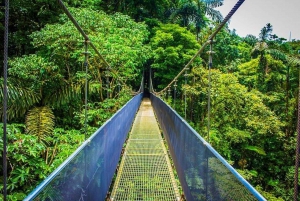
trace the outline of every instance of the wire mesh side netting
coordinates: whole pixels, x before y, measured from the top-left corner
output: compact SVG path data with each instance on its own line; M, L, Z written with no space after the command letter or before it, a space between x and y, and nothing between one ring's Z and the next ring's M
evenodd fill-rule
M249 201L254 200L265 200L257 191L230 166L210 145L171 108L167 104L157 97L151 94L151 101L159 123L166 139L184 192L186 199L190 201L197 200L225 200L245 200Z
M134 97L88 139L62 164L32 192L28 196L25 200L54 200L58 201L89 200L104 200L108 191L119 160L123 145L129 132L137 110L138 109L142 98L142 94L139 94Z

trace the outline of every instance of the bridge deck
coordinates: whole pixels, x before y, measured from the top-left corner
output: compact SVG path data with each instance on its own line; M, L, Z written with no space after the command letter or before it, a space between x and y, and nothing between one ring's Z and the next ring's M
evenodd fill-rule
M179 191L174 177L173 172L163 140L149 99L144 99L136 116L127 144L120 166L111 196L111 200L156 200L154 201L163 200L179 200Z

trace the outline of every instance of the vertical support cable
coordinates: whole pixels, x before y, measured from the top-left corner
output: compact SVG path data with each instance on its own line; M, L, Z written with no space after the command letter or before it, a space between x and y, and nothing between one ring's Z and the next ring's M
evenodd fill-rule
M106 82L106 89L107 87L106 93L107 99L108 99L110 95L109 92L109 79L108 70L107 68L105 72Z
M207 140L209 144L210 142L210 120L211 104L211 76L212 60L212 53L213 55L212 49L213 39L211 39L210 42L210 51L208 52L209 56L209 63L208 68L209 66L208 82L208 111L207 128L207 133L208 131Z
M145 85L145 71L143 67L142 80L141 85L141 89L142 91L140 92L144 93Z
M218 33L228 21L239 8L244 2L246 0L239 0L228 14L224 19L219 25L208 38L208 39L202 46L198 51L192 58L179 73L164 89L157 93L162 93L160 92L165 91L168 87L172 86L172 85L175 81L176 80L184 73L185 68L189 67L194 61L197 57L201 53L203 52L205 48L210 42Z
M297 133L296 150L295 167L294 185L294 201L297 201L298 199L298 178L299 160L299 155L300 133L300 69L299 72L299 81L298 98L298 112L297 129Z
M7 86L7 79L8 59L8 36L9 16L9 0L5 0L5 23L4 42L4 62L3 75L4 79L3 88L3 197L4 201L8 200L7 199L7 101L8 97Z
M151 68L149 68L149 78L148 83L145 84L149 84L147 86L149 90L149 93L152 93L150 85L151 82L152 84L151 73Z
M85 121L84 125L85 129L85 141L87 138L87 112L88 96L88 53L89 55L88 48L88 42L90 41L86 40L85 39L84 45L85 43L85 52L83 53L85 56L84 65L86 73L85 80Z
M152 74L151 76L152 72L152 70L150 67L149 72L149 79L148 84L149 92L152 93L153 92L152 89Z
M210 121L211 103L211 74L212 62L212 58L213 50L212 52L213 46L213 39L211 39L210 42L210 49L208 53L209 55L209 60L208 71L209 69L208 78L208 112L207 127L207 131L208 133L207 138L207 142L210 143ZM208 180L209 174L209 162L208 149L206 146L206 200L209 200L209 178Z
M173 107L175 111L176 101L176 91L177 83L177 79L174 84L174 106Z
M85 121L84 125L85 135L85 140L87 140L87 120L88 116L87 112L88 108L88 56L89 54L88 49L88 45L89 41L86 39L85 38L84 47L85 45L85 50L83 54L84 54L85 58L84 59L85 75ZM84 180L86 183L87 175L87 164L86 159L87 161L87 156L86 149L84 149ZM86 196L84 190L82 190L81 195L81 197Z
M185 111L185 121L186 119L186 118L187 114L186 116L187 110L187 102L186 95L187 97L186 92L186 88L184 92L185 104L185 109L184 107ZM185 68L185 76L184 74L185 78L185 88L187 84L187 79L188 73L187 75L188 68Z

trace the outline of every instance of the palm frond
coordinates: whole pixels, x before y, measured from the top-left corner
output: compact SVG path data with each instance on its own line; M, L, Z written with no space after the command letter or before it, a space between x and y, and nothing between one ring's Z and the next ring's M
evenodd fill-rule
M287 55L281 51L276 49L268 49L267 52L275 59L285 61L287 60Z
M8 97L8 112L7 110L8 115L8 119L10 119L22 116L26 113L27 110L35 104L39 102L41 99L40 95L36 93L32 90L18 86L14 86L9 83L8 84L8 89L7 87ZM1 103L3 100L3 87L4 89L3 83L1 78L0 91L0 95ZM0 110L1 116L3 113L3 109L1 106L1 112Z
M170 10L170 14L169 19L173 22L174 22L184 25L182 26L187 26L197 18L198 13L197 6L195 3L196 2L185 2L179 7L181 8Z
M212 8L214 8L219 7L223 5L223 0L204 0L202 1L208 5L206 6L208 6Z
M60 86L60 88L54 91L45 98L45 104L47 105L51 105L55 107L57 107L67 103L76 97L80 97L81 89L84 85L84 83L78 83L76 84L67 84Z
M248 150L253 151L261 155L266 155L266 153L263 148L257 146L253 146L247 145L243 147L245 148L244 149Z
M288 63L293 66L296 66L300 67L300 59L295 57L292 57L288 56L287 59Z
M262 52L263 51L269 48L268 47L268 46L266 42L257 42L252 50L252 53L256 51Z
M273 30L273 28L271 24L269 22L267 25L262 28L260 33L259 36L260 40L264 42L265 41L269 39Z
M208 14L209 18L210 16L212 20L218 22L218 23L222 22L223 18L222 13L221 15L220 11L215 10L211 7L206 6L205 12L207 16Z
M243 39L247 44L248 44L252 46L253 46L258 42L258 38L257 40L256 36L249 34Z
M45 137L51 134L52 134L54 127L54 115L51 109L47 106L43 106L41 107L34 107L33 109L29 110L25 120L26 130L27 133L38 137L39 141L44 141Z

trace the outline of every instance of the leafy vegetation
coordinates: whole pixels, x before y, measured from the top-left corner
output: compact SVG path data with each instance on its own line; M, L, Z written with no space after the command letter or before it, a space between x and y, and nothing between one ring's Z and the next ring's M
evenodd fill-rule
M252 37L240 38L234 32L222 31L216 38L214 61L214 68L211 73L211 98L210 137L207 130L208 112L207 103L209 75L208 70L203 66L193 67L190 72L187 85L182 84L182 92L178 92L175 106L177 110L184 116L184 90L187 95L187 119L212 145L218 152L233 164L253 185L257 187L268 200L291 200L293 196L293 179L294 157L296 130L296 112L298 97L298 70L300 58L297 52L299 48L299 41L285 42L271 34L272 28L269 23L262 30L259 38ZM201 55L204 65L208 55ZM168 99L169 103L173 100Z
M15 1L11 2L9 62L8 105L9 124L8 129L8 191L10 200L21 200L42 180L69 156L84 141L84 87L86 78L83 53L84 49L83 39L55 1L35 0ZM211 118L210 143L223 156L269 200L292 200L296 127L300 56L299 58L300 41L288 41L273 34L271 24L267 24L261 31L258 38L251 35L242 38L226 27L214 39L214 47L211 94ZM93 0L75 1L66 0L71 12L116 73L111 73L93 50L89 47L88 70L88 134L96 130L131 97L131 92L139 88L142 72L152 69L154 88L158 90L164 88L184 66L206 40L212 31L207 25L214 26L223 18L214 8L222 5L223 0L178 0L174 1L140 0L119 1L113 0ZM207 68L208 55L204 53L199 56L190 69L186 85L183 76L177 81L176 104L174 104L174 97L168 96L166 101L172 104L179 113L184 117L184 91L187 96L187 121L208 140L207 130L208 74ZM0 99L3 99L1 83ZM4 11L1 6L1 19ZM1 150L3 142L1 138L0 142Z

